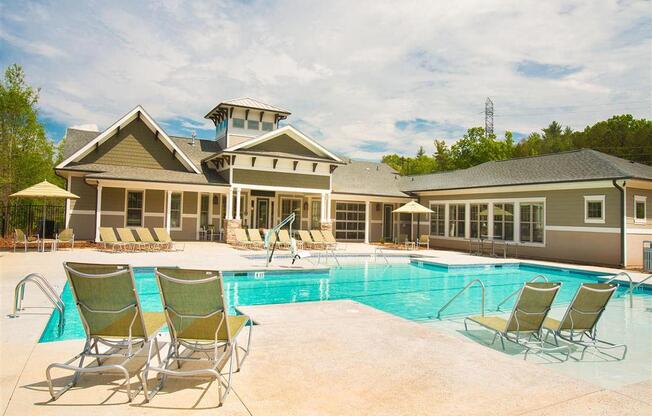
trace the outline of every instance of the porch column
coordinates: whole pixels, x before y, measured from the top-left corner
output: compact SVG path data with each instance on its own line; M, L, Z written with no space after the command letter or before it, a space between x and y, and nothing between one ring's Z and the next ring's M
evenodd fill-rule
M494 203L492 202L488 204L488 217L487 222L488 232L487 232L489 241L490 240L492 240L494 236L494 229L493 225L494 219Z
M321 201L320 206L321 204L320 217L320 222L325 222L326 220L326 202L327 200L326 195L327 194L323 193L321 195Z
M66 197L65 206L65 229L69 228L69 222L71 213L70 212L70 199ZM71 191L71 176L67 176L67 189L70 193Z
M101 214L102 186L98 184L97 186L97 190L96 213L96 218L95 220L96 224L95 241L98 242L100 241L100 234L99 229L101 225Z
M232 205L233 199L233 188L230 187L228 191L226 203L226 214L225 219L229 220L233 219L233 209Z
M364 242L369 245L370 224L370 201L365 201L365 237Z
M236 211L235 218L236 220L240 220L241 218L241 188L239 187L237 188L236 201Z
M327 194L327 219L330 223L332 220L331 212L332 198L332 194L328 193L330 194Z
M165 224L166 230L168 234L169 235L171 227L171 200L172 192L168 190L167 192L166 190L166 219Z

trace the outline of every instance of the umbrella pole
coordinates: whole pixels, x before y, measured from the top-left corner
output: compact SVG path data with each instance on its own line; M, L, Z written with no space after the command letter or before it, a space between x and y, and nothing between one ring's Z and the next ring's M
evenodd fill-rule
M414 225L413 223L414 215L415 214L411 213L411 225L410 223L411 229L411 241L414 241Z

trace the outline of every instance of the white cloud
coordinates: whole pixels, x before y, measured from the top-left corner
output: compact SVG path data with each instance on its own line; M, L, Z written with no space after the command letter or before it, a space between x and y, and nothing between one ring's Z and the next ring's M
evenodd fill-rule
M95 132L99 131L99 128L97 124L81 124L77 125L73 125L69 127L72 129L81 130L91 131Z
M341 1L310 3L288 0L214 3L169 1L163 2L105 2L92 5L64 0L54 5L26 2L5 3L0 10L1 37L9 44L0 59L4 66L15 61L25 66L30 82L41 88L41 107L45 115L65 124L97 123L103 129L139 103L158 120L178 120L179 134L187 134L195 126L209 126L202 116L220 100L249 95L293 111L288 121L296 124L334 151L365 158L377 158L383 153L370 151L367 142L385 142L384 149L411 154L421 145L431 152L433 138L456 139L459 135L450 126L468 127L482 125L484 97L491 96L495 104L497 134L507 129L525 133L545 127L553 118L576 129L619 112L630 112L639 117L650 117L651 62L649 4L645 1L614 2L522 1L488 2L484 1L428 2ZM514 69L520 61L563 68L578 68L577 72L554 79L530 77ZM418 119L433 121L430 131L397 129L396 121Z

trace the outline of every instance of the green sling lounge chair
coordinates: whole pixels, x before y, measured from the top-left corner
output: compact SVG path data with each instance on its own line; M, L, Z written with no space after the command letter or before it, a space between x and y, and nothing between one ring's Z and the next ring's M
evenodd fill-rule
M326 242L334 245L336 250L346 250L346 245L342 243L337 242L337 241L333 234L331 230L322 230L321 232Z
M279 246L283 249L288 249L290 248L292 244L291 239L289 233L287 229L281 229L278 233L278 241L276 242L278 246ZM277 238L273 234L272 238ZM271 242L275 240L270 239L270 243Z
M153 230L157 241L159 242L168 244L168 250L183 251L185 247L185 245L178 242L173 241L171 237L165 228L155 227Z
M148 228L143 227L135 228L136 233L140 241L145 244L149 245L150 248L159 250L168 249L171 247L171 244L167 242L157 241L154 238Z
M14 253L17 245L23 245L26 253L29 245L34 245L39 249L41 243L39 237L37 236L33 238L27 237L25 233L20 229L14 229L13 249Z
M465 318L464 322L465 328L468 332L467 322L470 321L480 325L494 332L493 344L499 336L503 350L505 349L504 339L526 348L524 360L530 351L549 353L565 351L566 355L564 361L568 359L570 350L567 346L548 348L544 347L544 339L542 335L542 325L561 286L559 282L541 283L529 282L524 285L519 294L518 298L508 319L495 316L474 316Z
M125 242L131 246L134 251L137 248L141 249L145 249L149 247L147 243L140 241L136 240L131 229L127 228L116 228L121 241Z
M597 338L597 324L609 301L617 289L617 285L612 283L584 283L579 288L574 298L561 320L556 320L547 316L543 324L544 329L548 331L546 337L552 332L556 345L558 345L558 338L575 345L582 347L581 360L588 348L594 348L600 350L623 348L623 354L621 360L625 358L627 351L627 346L623 344L614 344Z
M322 246L326 249L333 250L336 248L336 244L331 243L326 241L321 231L322 230L311 230L310 233L312 239L316 244L320 244Z
M108 227L99 227L101 243L104 249L108 251L109 245L114 252L118 247L123 249L131 247L128 243L118 240L112 228Z
M69 228L67 228L62 231L56 235L55 240L55 246L57 250L59 249L60 245L68 243L71 247L71 250L74 249L74 234L73 229Z
M261 237L260 232L258 229L247 229L247 231L249 238L251 246L255 248L259 248L259 249L264 247L264 242Z
M157 268L155 272L159 286L164 310L171 338L167 355L163 365L159 367L146 366L143 372L143 381L147 383L148 371L159 373L159 382L153 390L146 393L146 399L150 400L160 389L168 376L177 377L208 377L217 379L219 400L221 405L230 390L234 364L238 372L250 350L252 322L247 315L229 315L221 273L216 271L196 270L187 270L175 268ZM246 349L238 345L238 336L246 326L250 326ZM183 369L182 365L189 362L209 365L202 368ZM240 352L245 354L240 357Z
M297 230L297 232L302 242L303 248L306 249L312 249L310 248L319 249L323 249L325 245L321 243L317 242L314 241L311 236L309 232L305 230Z
M239 228L233 229L233 234L235 238L235 243L233 244L235 247L239 247L247 249L252 249L256 245L250 241L248 237L245 229Z
M156 335L165 323L165 316L159 312L143 312L135 286L133 272L130 265L104 264L63 263L74 300L77 306L86 335L86 341L81 353L63 363L53 363L47 367L46 376L51 396L55 400L77 383L82 373L120 373L124 376L129 402L135 397L143 386L141 378L141 386L133 393L126 365L149 345L147 363L152 358L152 345L156 344L156 353L160 359L158 344ZM72 381L56 392L53 386L50 372L55 368L74 371ZM84 366L85 358L95 359L96 365ZM100 346L108 348L100 353ZM103 363L111 358L110 364Z

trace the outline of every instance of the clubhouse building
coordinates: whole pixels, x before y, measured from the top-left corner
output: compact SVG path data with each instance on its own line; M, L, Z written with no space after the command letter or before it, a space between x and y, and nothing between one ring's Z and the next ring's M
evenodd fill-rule
M471 240L508 242L508 248L524 257L629 267L641 266L643 241L652 239L652 168L591 150L584 150L486 163L464 170L416 176L402 176L385 164L352 160L331 152L314 139L283 121L291 115L287 110L249 98L222 101L204 116L215 124L214 140L169 136L140 105L102 132L67 129L63 159L55 171L67 180L67 189L81 197L66 206L66 225L73 228L77 239L99 239L98 227L166 227L175 240L199 240L207 229L229 242L234 228L270 228L294 211L297 215L294 229L331 229L338 240L362 242L396 241L407 236L428 235L433 248L468 250ZM409 214L393 214L393 210L413 199L434 211L413 220Z

